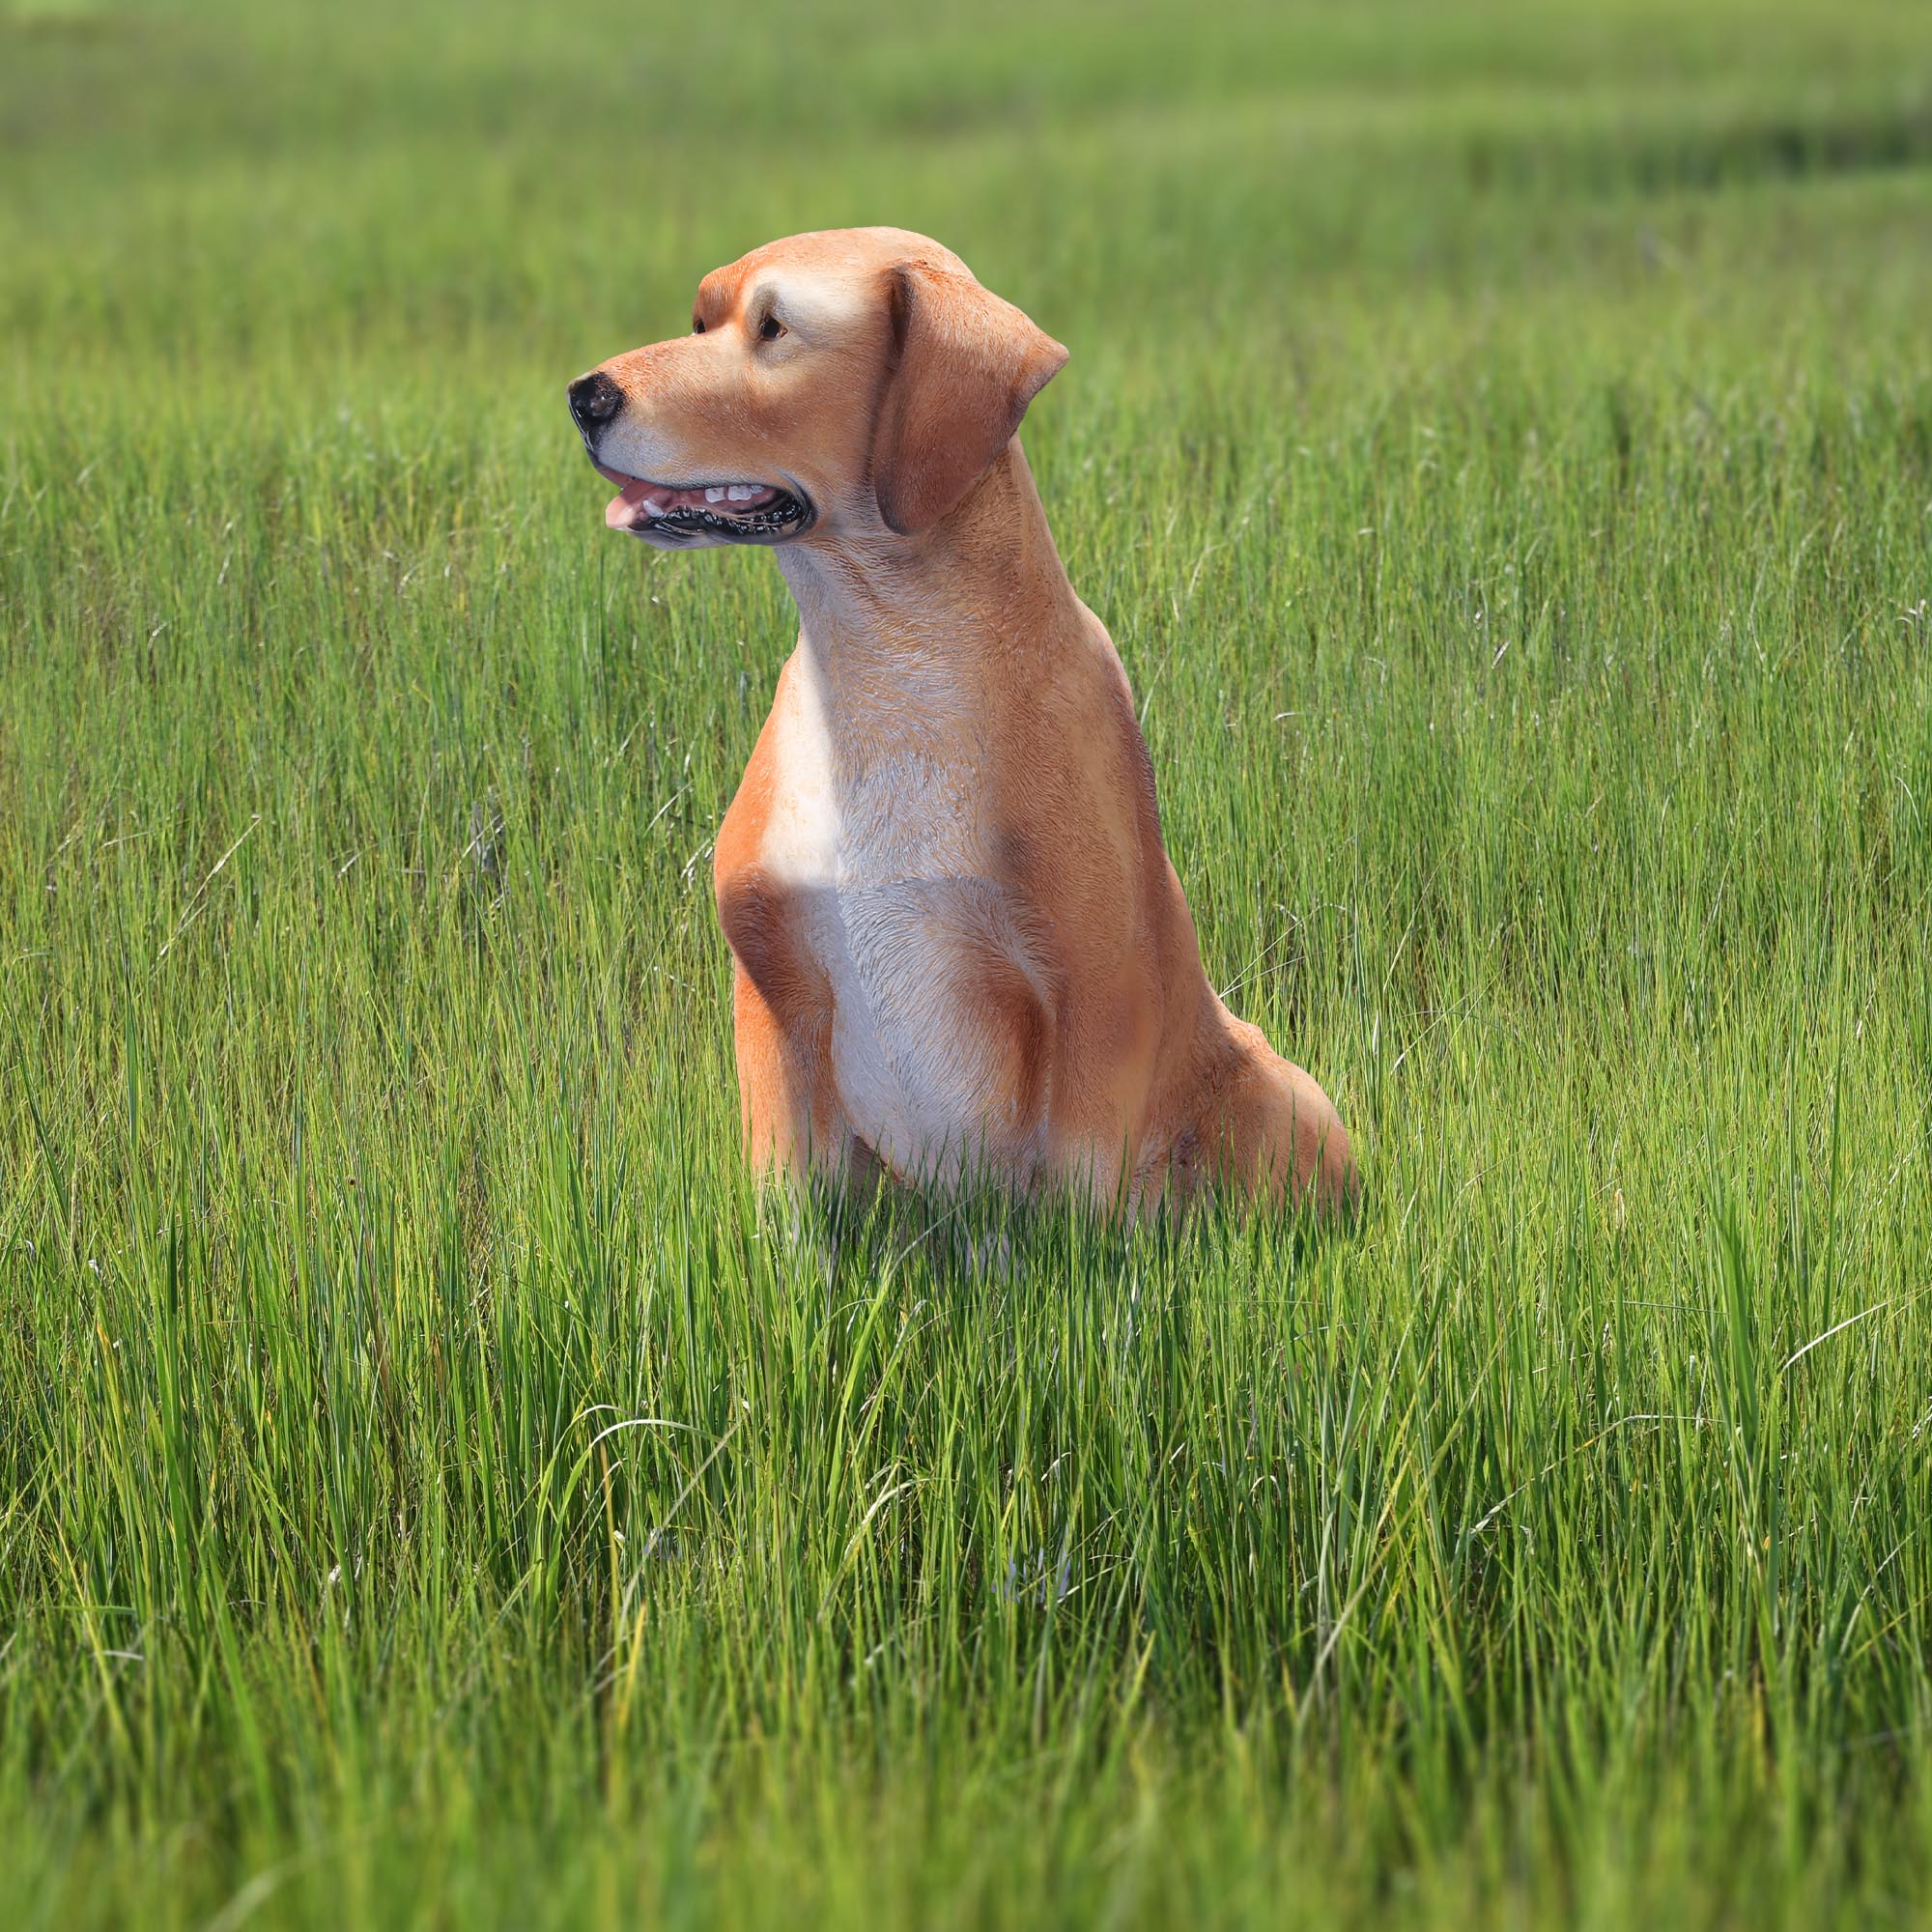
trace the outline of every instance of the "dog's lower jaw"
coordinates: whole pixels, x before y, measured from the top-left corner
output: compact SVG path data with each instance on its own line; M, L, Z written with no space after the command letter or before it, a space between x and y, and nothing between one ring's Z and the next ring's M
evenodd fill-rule
M592 465L620 491L606 508L606 526L662 547L687 549L734 544L773 547L804 535L816 523L816 510L808 493L788 479L785 483L737 482L674 486L634 476L604 465L592 450Z
M784 492L769 506L748 514L714 513L710 508L679 508L659 516L648 516L615 526L641 540L668 548L689 549L733 545L774 548L794 541L810 529L814 517L810 505Z

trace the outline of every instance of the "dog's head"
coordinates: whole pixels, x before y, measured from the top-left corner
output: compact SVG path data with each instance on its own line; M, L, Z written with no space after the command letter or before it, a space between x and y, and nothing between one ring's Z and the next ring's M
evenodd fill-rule
M595 467L621 491L606 510L607 524L664 547L788 543L814 531L904 536L936 523L961 500L1008 444L1034 395L1064 364L1067 353L1020 311L984 289L950 250L906 230L872 228L800 235L771 243L706 276L697 289L691 334L620 355L568 385L569 408Z

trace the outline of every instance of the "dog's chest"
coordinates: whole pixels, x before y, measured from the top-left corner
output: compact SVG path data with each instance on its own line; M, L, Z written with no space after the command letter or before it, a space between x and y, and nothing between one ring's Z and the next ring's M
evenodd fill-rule
M1012 1120L1004 1076L1011 1049L979 993L989 972L1024 968L1025 949L1006 892L987 875L981 819L985 790L973 766L971 730L954 733L946 715L918 717L859 758L835 743L819 692L808 682L781 715L774 748L774 787L760 856L766 874L784 894L797 938L830 985L833 999L832 1059L839 1100L852 1127L895 1167L952 1171L991 1135L1007 1146L1029 1125Z

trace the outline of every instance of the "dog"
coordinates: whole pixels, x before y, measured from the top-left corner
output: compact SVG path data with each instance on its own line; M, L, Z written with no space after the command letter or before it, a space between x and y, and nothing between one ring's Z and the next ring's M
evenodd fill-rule
M1105 628L1074 594L1015 433L1030 403L1068 353L936 242L900 229L808 233L769 243L702 278L688 335L620 354L568 385L568 406L594 466L617 490L605 522L660 549L749 544L772 548L800 614L800 637L715 845L716 909L732 956L736 1062L747 1152L758 1172L953 1188L981 1176L1024 1193L1064 1186L1128 1212L1217 1192L1338 1208L1358 1191L1348 1135L1322 1089L1223 1006L1205 974L1190 910L1162 842L1152 768L1125 674Z

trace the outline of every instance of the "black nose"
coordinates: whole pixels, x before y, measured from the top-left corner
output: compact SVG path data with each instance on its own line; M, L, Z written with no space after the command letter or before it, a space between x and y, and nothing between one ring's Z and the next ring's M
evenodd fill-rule
M581 432L587 436L592 435L618 412L623 404L623 393L612 380L600 370L575 380L567 390L570 412Z

